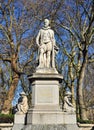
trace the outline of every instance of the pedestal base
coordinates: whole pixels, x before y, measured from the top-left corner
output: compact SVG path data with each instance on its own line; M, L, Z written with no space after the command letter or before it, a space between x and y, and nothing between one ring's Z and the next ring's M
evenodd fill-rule
M33 73L30 77L29 75L29 80L30 80L32 87L31 85L32 89L32 104L33 108L28 111L27 118L27 124L56 124L54 123L58 124L61 124L63 121L62 114L62 110L60 109L59 102L59 92L60 82L61 82L63 78L62 75L59 74L55 72L54 68L52 72L52 69L46 69L44 68L40 74L39 71L40 70L39 68L37 73Z
M42 124L40 125L49 124L76 124L76 115L73 113L69 113L57 111L49 111L47 110L43 111L45 110L41 111L37 111L29 110L27 116L28 117L27 120L27 124Z
M14 119L14 124L12 130L22 130L22 127L23 129L26 122L26 114L15 114Z
M26 120L26 114L15 114L14 119L14 124L25 124Z
M73 124L65 125L59 124L61 125L29 125L25 126L22 130L79 130L79 127L75 124L76 125Z
M62 112L62 111L59 106L59 90L60 82L62 82L63 77L57 73L54 69L52 74L52 70L46 70L46 73L44 68L44 71L43 69L41 74L41 72L42 71L38 69L36 72L38 73L35 73L28 77L31 83L32 91L32 108L28 110L27 117L26 121L27 119L26 125L22 124L22 122L18 123L16 119L16 122L15 129L12 130L78 130L78 128L76 124L76 114L74 113ZM19 117L19 121L21 118L22 117ZM18 129L16 129L17 127L18 125Z

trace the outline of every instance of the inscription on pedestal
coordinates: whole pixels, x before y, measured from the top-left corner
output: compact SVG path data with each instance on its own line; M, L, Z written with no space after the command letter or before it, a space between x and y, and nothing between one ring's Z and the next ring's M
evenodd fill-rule
M46 103L44 104L49 103L53 103L53 88L51 87L38 87L37 90L37 103Z

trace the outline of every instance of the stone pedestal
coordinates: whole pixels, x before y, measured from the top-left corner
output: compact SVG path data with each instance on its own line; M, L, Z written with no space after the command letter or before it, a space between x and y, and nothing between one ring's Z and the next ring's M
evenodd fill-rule
M15 127L16 128L12 130L79 130L79 129L76 123L76 114L74 113L62 112L59 105L59 92L60 82L62 82L63 77L56 72L58 71L50 70L48 72L44 69L41 74L40 71L41 73L40 69L36 71L37 72L28 77L31 83L32 93L32 108L29 109L27 114L26 125L22 124L19 124L17 120L16 121L17 125L14 125ZM22 123L21 120L20 123Z
M17 124L25 124L26 120L26 114L15 114L14 119L14 123Z
M15 114L14 119L14 124L12 130L22 130L22 129L24 126L26 122L26 114Z
M38 110L36 111L29 110L28 115L29 115L27 119L27 124L31 124L32 122L33 125L37 124L37 125L41 124L39 125L49 125L54 124L52 125L58 124L56 125L62 124L66 125L71 124L76 124L76 115L72 113L61 112L57 111L41 111L43 110L39 111Z
M62 111L59 106L59 88L60 84L59 84L62 80L63 77L60 75L56 73L36 73L29 77L29 81L30 80L32 87L31 85L32 89L32 108L28 110L27 119L27 124L53 124L57 122L57 124L60 124L61 120L62 117L60 116Z

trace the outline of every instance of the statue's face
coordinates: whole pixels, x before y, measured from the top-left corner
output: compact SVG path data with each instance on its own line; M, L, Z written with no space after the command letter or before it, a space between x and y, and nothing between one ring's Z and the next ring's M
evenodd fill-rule
M44 26L47 27L49 26L49 21L50 20L46 19L44 21Z
M71 98L71 95L66 96L69 98Z
M22 97L25 97L25 95L22 95Z

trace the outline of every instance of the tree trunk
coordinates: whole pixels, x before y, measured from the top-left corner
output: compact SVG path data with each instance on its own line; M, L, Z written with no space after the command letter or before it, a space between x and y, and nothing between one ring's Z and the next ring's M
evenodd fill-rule
M87 63L87 54L86 52L83 62L79 75L78 83L77 90L77 94L78 98L77 96L78 100L79 108L79 113L80 119L85 120L87 120L86 111L86 110L83 98L83 84L85 72L86 67Z
M8 92L7 97L4 102L3 108L1 113L5 114L9 114L10 109L11 107L11 103L14 97L15 91L15 90L17 87L17 86L19 79L19 75L14 72L13 79L10 87Z
M74 81L72 81L71 86L72 99L72 103L74 107L76 107L75 103L74 92Z
M74 107L75 107L75 103L74 92L74 80L73 67L73 59L71 59L71 63L69 65L69 74L71 81L71 87L72 99L71 100Z

